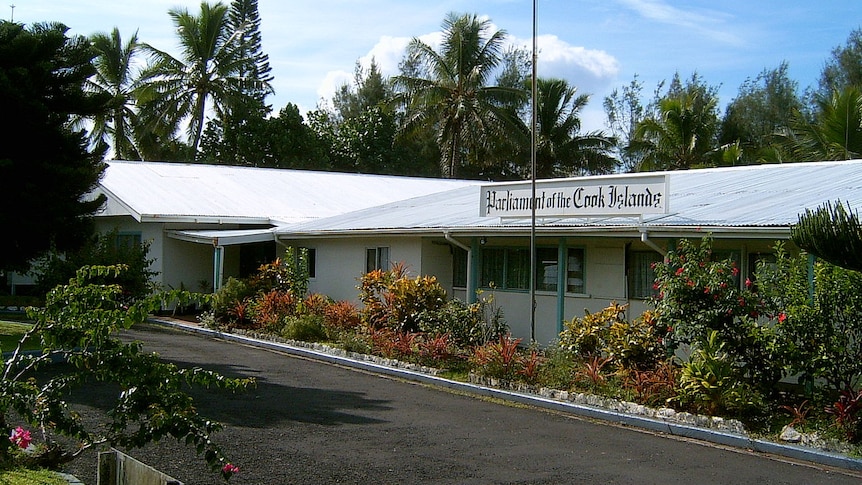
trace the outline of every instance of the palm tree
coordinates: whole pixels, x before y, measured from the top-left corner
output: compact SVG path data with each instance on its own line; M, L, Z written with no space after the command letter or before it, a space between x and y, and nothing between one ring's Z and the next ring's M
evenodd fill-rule
M636 138L632 143L632 149L642 150L645 154L639 170L679 170L711 164L711 158L715 153L713 143L718 121L716 114L717 99L696 89L683 91L659 100L656 116L646 118L638 124L635 134Z
M228 8L219 2L214 5L202 3L200 14L196 16L189 13L187 9L171 9L169 14L176 26L183 58L178 59L147 44L142 47L150 54L151 62L143 74L144 85L138 93L147 131L168 135L173 134L183 121L188 121L188 136L191 149L196 153L199 145L208 110L212 108L217 118L224 120L231 107L244 102L249 81L242 77L242 73L250 71L249 64L255 59L242 56L243 49L238 39L242 31L232 32L229 27Z
M111 97L105 111L94 117L91 139L98 150L106 149L110 139L115 159L135 159L139 158L134 139L134 127L137 123L134 92L137 86L137 77L133 67L135 55L139 52L140 48L136 31L124 44L122 40L119 30L115 27L111 34L97 33L90 37L91 45L98 53L94 60L96 74L88 80L88 90L95 92L101 92Z
M781 144L785 149L787 156L794 161L848 160L862 157L862 91L859 87L849 86L839 91L834 91L831 97L817 99L818 110L812 122L797 110L791 122L790 133L781 137Z
M536 178L549 178L570 176L591 173L610 173L617 163L610 153L614 145L612 140L597 132L588 133L582 136L578 134L581 124L578 114L589 101L589 96L585 94L577 95L577 88L569 85L566 80L537 78L537 117Z
M449 13L443 23L443 40L439 52L415 37L408 46L408 64L418 67L413 72L395 77L396 85L404 89L395 99L406 107L406 118L401 130L403 134L429 129L434 132L441 154L440 162L442 175L451 178L456 177L460 167L467 162L481 162L481 157L490 152L495 139L505 138L524 131L517 128L522 125L513 111L505 106L512 106L512 99L525 99L527 93L520 89L488 86L489 79L501 63L503 42L506 34L501 30L491 32L490 20L481 20L475 15L460 15Z

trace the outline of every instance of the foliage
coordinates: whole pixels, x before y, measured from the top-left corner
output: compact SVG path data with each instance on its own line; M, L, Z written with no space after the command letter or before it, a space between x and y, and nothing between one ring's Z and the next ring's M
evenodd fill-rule
M590 389L595 390L600 389L605 382L605 367L613 361L610 357L603 357L599 354L595 354L586 359L575 373L575 382L585 382Z
M509 335L499 336L499 339L474 348L470 360L479 375L513 381L517 380L518 373L523 369L523 361L518 349L521 339L514 339Z
M695 74L684 85L677 75L672 81L665 96L658 101L656 113L646 117L638 123L630 149L643 153L644 157L639 170L679 170L711 165L714 151L718 124L717 105L718 107L717 88L706 85L700 76Z
M589 96L585 94L577 94L577 88L569 85L567 81L560 79L537 78L536 177L541 179L592 174L610 173L616 167L616 160L609 154L614 142L602 133L597 132L580 134L581 124L579 113L589 101ZM528 79L526 86L531 84Z
M274 116L267 116L266 106L246 106L245 111L235 107L224 120L216 119L210 120L202 137L200 151L196 159L206 163L226 164L259 167L306 169L321 169L329 166L329 160L326 153L326 143L303 118L295 104L288 103Z
M100 33L93 34L90 38L93 48L98 53L93 62L96 71L86 84L87 89L97 93L103 93L111 98L105 110L93 117L93 128L90 134L90 140L99 152L104 151L109 141L115 158L121 160L136 160L141 159L136 147L135 130L138 120L135 108L135 97L134 93L138 83L138 74L135 69L136 57L141 50L136 31L126 42L123 42L119 29L115 27L110 34Z
M215 320L220 321L226 320L234 314L238 304L245 302L251 298L256 292L254 288L246 282L240 279L229 277L220 289L214 295L212 301L212 309Z
M375 328L385 327L404 332L417 332L420 324L420 314L424 311L434 311L442 307L446 301L446 293L434 276L419 276L411 279L407 274L406 268L402 265L397 265L389 271L377 270L364 274L360 280L360 300L364 306L361 312L362 321Z
M263 52L260 28L261 22L259 14L257 0L231 0L228 18L228 30L235 33L239 53L238 58L242 60L250 59L250 62L243 62L240 68L239 77L253 81L242 87L245 93L254 105L264 105L266 96L274 92L269 83L274 79L271 73L268 55Z
M290 291L273 289L268 292L260 294L252 301L250 310L251 318L257 328L275 328L281 326L281 320L287 316L293 316L296 312L297 303L296 299Z
M30 463L53 466L72 459L88 448L102 444L133 449L169 436L194 447L215 472L227 462L211 435L221 426L197 414L193 399L184 390L190 385L238 391L254 383L253 379L229 379L213 372L197 368L183 368L161 361L157 355L143 351L140 343L126 343L117 338L116 333L144 320L149 312L159 308L164 298L188 300L192 295L180 291L141 300L128 306L121 301L122 289L118 284L94 283L94 279L118 276L128 268L119 265L83 267L66 285L57 287L48 294L45 307L28 309L28 316L36 323L22 339L22 343L39 334L44 351L42 355L26 355L17 348L3 364L3 378L0 385L0 426L8 436L16 424L42 430L39 455L31 458ZM107 413L111 420L94 432L70 409L65 399L69 393L88 383L117 386L121 391ZM0 446L0 461L7 465L13 458L10 441L3 440ZM76 442L72 450L65 450L55 438L59 434ZM42 372L57 357L68 363L54 372ZM27 437L23 427L17 434L20 445ZM226 479L231 474L222 472Z
M764 299L755 292L751 281L746 281L743 289L739 286L739 268L731 258L716 262L713 257L711 237L707 236L698 245L688 240L680 240L675 251L670 251L664 261L655 265L656 285L660 295L654 300L657 328L667 329L666 343L672 351L681 343L704 345L714 331L738 370L739 376L767 391L771 391L782 375L786 355L779 345L775 321L767 322L760 317L771 317Z
M782 245L777 245L775 253L778 260L773 266L762 268L758 275L758 283L781 323L784 351L787 355L791 373L801 373L800 381L810 389L819 381L834 392L857 388L862 376L862 280L862 274L835 266L820 260L813 265L813 289L809 283L809 260L805 253L790 257ZM781 282L771 290L769 284L761 285L761 281Z
M832 415L835 421L835 426L844 433L847 440L852 443L857 443L862 437L862 416L859 415L862 410L862 391L843 390L840 394L837 401L825 409L826 413Z
M741 152L738 160L744 164L759 163L766 161L775 161L778 157L775 152L774 143L776 133L787 133L794 114L802 109L802 102L798 94L798 83L789 78L787 62L783 62L777 69L763 71L754 78L747 79L739 88L738 94L727 107L722 121L719 142L722 146L739 145Z
M823 260L843 268L856 271L862 271L862 225L859 220L858 212L853 212L850 207L837 202L834 206L828 201L825 205L814 210L806 209L805 213L799 216L798 223L791 228L791 238L795 244L809 253Z
M679 394L673 399L685 405L691 406L698 411L713 415L729 412L739 415L763 409L764 403L758 393L738 378L734 358L725 351L725 343L718 339L719 331L712 330L706 339L698 342L688 362L683 363L679 378Z
M277 258L273 262L261 265L250 280L249 284L258 291L267 291L273 289L290 292L296 298L301 299L305 298L308 287L308 251L304 248L287 247L283 257Z
M831 58L826 61L822 69L817 92L821 96L828 96L836 90L840 91L849 86L862 86L862 49L862 29L858 28L850 32L845 44L834 48L831 53Z
M175 25L183 57L179 59L148 44L142 46L152 60L142 74L142 86L138 93L139 107L145 124L139 128L165 135L171 134L187 120L189 142L193 154L197 152L204 128L206 112L211 108L219 119L224 120L232 108L259 93L271 91L267 79L248 75L255 72L260 76L259 56L251 55L250 46L242 31L232 31L228 8L220 3L212 5L204 2L198 15L191 14L186 8L173 8L168 13Z
M0 247L0 269L26 271L31 260L50 250L64 251L78 248L93 231L91 217L105 201L105 196L91 198L85 197L97 184L104 169L101 153L88 153L85 132L72 130L70 122L74 116L87 117L104 112L107 96L85 92L83 86L94 71L91 61L96 54L85 37L66 37L67 27L61 24L34 24L28 28L16 23L0 21L0 97L3 101L3 114L0 118L0 207L0 226L15 230L5 230ZM24 140L39 140L29 144Z
M627 172L633 172L640 166L643 160L643 154L631 143L636 140L636 128L646 115L646 109L642 104L640 99L643 86L636 73L629 85L624 87L620 90L616 88L604 99L603 104L606 113L607 123L611 136L616 141L617 149L622 171Z
M406 117L401 127L401 134L406 135L432 129L441 152L440 171L443 177L456 178L461 167L473 161L481 161L493 139L523 136L525 131L516 113L503 107L511 104L513 100L526 99L526 93L521 89L487 85L490 77L500 65L502 49L506 34L503 30L493 31L490 20L484 20L475 15L461 15L449 13L443 23L443 37L439 51L415 37L408 46L408 64L413 69L396 77L395 82L399 90L395 98L396 102L405 107Z
M672 360L668 359L649 369L630 369L625 371L623 382L624 387L633 391L637 401L649 405L664 405L677 394L677 386L679 379L679 368Z
M293 316L286 316L283 321L283 326L280 333L283 338L300 341L315 342L327 340L327 333L324 324L324 320L322 316L308 314Z
M445 305L435 310L431 309L423 310L419 315L419 328L422 332L432 335L448 335L456 345L466 348L484 344L497 339L501 336L507 334L509 330L502 315L502 310L493 304L493 295L489 297L484 297L480 294L476 302L467 304L457 299L448 300Z
M34 266L37 290L40 295L46 294L55 287L65 283L76 274L78 268L85 266L123 264L130 269L121 274L119 279L112 280L121 285L126 297L133 299L143 298L153 291L152 279L157 273L149 269L153 260L147 258L151 241L124 244L120 241L117 229L108 232L94 235L79 249L62 254L50 252Z
M576 354L557 345L551 345L544 350L544 357L539 369L537 379L537 383L542 386L554 389L568 389L571 387L574 377L576 362Z
M789 133L777 139L789 161L851 160L862 157L862 89L858 86L849 86L815 98L816 109L813 118L797 111L791 120Z
M564 323L564 328L560 335L559 345L586 358L605 356L614 364L627 368L647 368L652 366L664 357L665 351L662 340L665 334L664 327L657 326L653 313L646 313L630 322L624 316L629 305L620 305L614 302L600 312L592 313L586 311L583 318L576 317Z
M361 323L359 311L356 305L348 301L338 301L326 307L324 311L324 322L327 328L335 329L339 331L356 329Z

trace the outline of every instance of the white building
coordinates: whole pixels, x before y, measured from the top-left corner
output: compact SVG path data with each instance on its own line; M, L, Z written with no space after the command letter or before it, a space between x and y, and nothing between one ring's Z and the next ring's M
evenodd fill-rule
M564 320L606 307L612 301L631 304L631 317L647 308L647 300L653 293L652 265L680 238L701 238L710 233L714 240L714 253L721 258L731 257L738 262L743 279L754 270L756 259L767 256L776 241L788 239L800 213L838 199L854 208L862 207L862 161L767 165L640 174L587 177L536 182L537 299L535 326L532 330L529 292L532 189L529 183L501 183L467 186L277 229L281 243L314 249L316 266L310 290L341 299L355 298L356 278L369 269L390 262L405 262L415 274L436 275L450 294L469 301L478 289L492 290L515 336L547 343L557 338Z
M515 337L531 338L529 289L532 190L529 183L493 183L369 175L146 162L110 162L99 189L109 201L96 220L101 231L118 229L121 238L150 241L154 268L164 286L210 291L227 277L251 272L286 246L310 248L313 265L309 289L337 299L357 300L357 279L367 270L403 261L414 275L435 275L451 295L469 301L479 289L491 290ZM650 265L680 238L699 238L711 233L717 255L738 260L743 280L759 257L769 254L775 241L787 239L800 213L839 200L855 209L862 206L862 161L768 165L538 181L536 187L537 300L535 338L543 344L555 340L564 320L606 307L612 301L631 304L633 317L645 309L654 284Z

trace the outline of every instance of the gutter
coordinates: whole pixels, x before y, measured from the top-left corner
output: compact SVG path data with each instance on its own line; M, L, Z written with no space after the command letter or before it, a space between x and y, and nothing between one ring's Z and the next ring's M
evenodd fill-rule
M667 251L662 249L656 243L649 239L649 234L647 230L641 229L640 233L642 242L660 254L664 257L668 256L667 255Z

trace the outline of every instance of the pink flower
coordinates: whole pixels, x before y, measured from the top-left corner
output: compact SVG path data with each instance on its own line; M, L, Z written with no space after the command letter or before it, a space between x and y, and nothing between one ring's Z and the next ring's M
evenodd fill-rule
M745 286L747 287L751 287L752 283L750 279L748 278L746 278L745 282Z
M29 445L31 443L32 439L30 431L26 430L19 426L18 425L11 433L9 438L12 443L25 450Z
M236 466L230 463L226 463L222 469L222 472L226 474L232 474L237 473L241 470Z
M738 268L734 266L732 269L732 272L733 276L737 276L739 273L739 272Z

